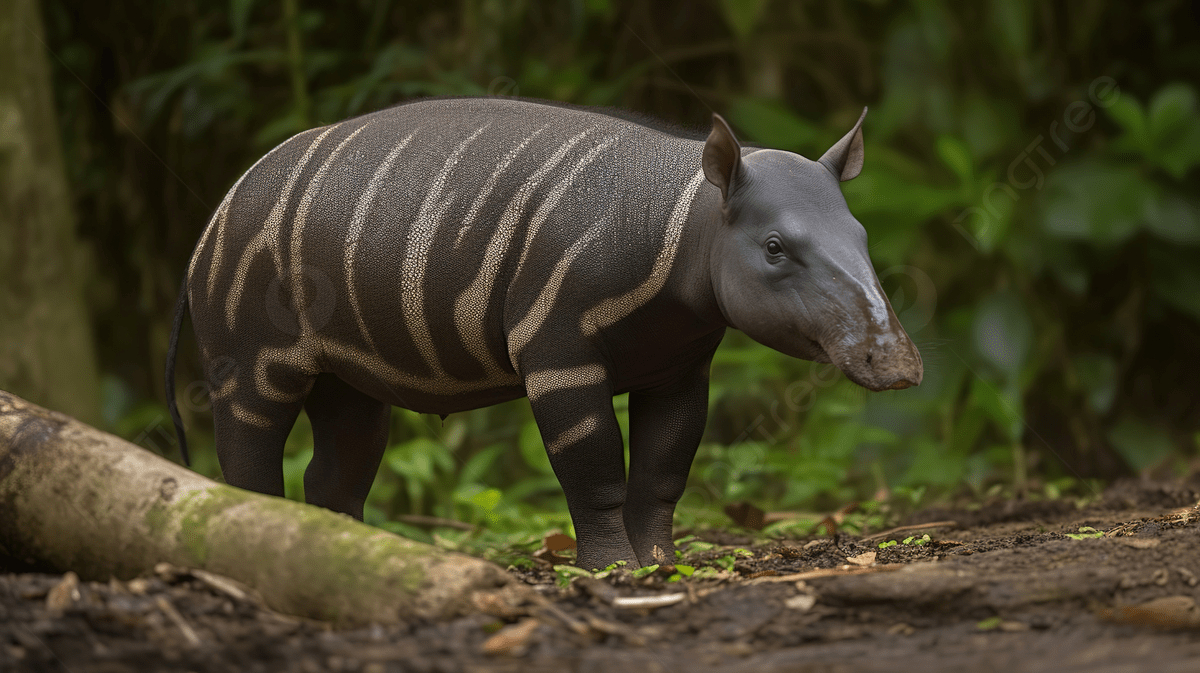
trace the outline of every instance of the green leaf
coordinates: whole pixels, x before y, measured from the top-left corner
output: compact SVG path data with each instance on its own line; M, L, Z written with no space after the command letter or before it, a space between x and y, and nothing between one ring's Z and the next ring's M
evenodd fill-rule
M1197 95L1191 84L1173 83L1165 86L1156 93L1149 104L1148 117L1148 130L1154 145L1161 148L1169 146L1195 117Z
M486 448L472 456L463 467L459 474L459 484L467 484L481 483L484 477L490 470L495 461L508 448L503 444L497 444Z
M495 511L505 495L498 489L494 488L488 488L477 493L470 498L470 502L474 506L477 515L489 520L495 517Z
M659 564L654 564L635 569L632 572L633 577L638 578L646 577L652 574L658 570L660 566Z
M1161 147L1156 155L1158 164L1164 168L1176 179L1183 179L1190 168L1200 162L1200 119L1193 119L1178 136L1171 139L1165 147Z
M1021 437L1024 423L1023 408L1021 396L1014 381L1002 387L981 378L975 378L971 384L970 403L982 409L998 428L1002 430L1006 438L1011 442L1018 441Z
M937 150L941 159L954 173L958 178L961 184L968 185L972 182L973 174L973 160L969 149L964 142L950 135L942 135L937 140Z
M1148 119L1141 104L1129 94L1118 97L1107 109L1107 113L1127 133L1122 142L1129 149L1146 155L1151 153L1151 138Z
M1197 93L1190 84L1174 83L1165 86L1156 93L1149 104L1148 119L1148 132L1153 151L1147 154L1147 159L1164 168L1177 179L1182 179L1188 170L1200 160L1200 120L1197 116Z

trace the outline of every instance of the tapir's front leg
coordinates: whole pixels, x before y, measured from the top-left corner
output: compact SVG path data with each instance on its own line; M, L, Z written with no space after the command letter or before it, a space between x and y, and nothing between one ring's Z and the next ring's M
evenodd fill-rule
M704 429L707 415L709 359L688 372L672 386L651 392L631 392L629 403L630 429L630 468L624 512L625 528L637 557L642 565L675 563L672 531L673 515L676 504L683 494L692 462Z
M622 509L626 495L623 440L612 407L612 389L600 364L534 371L526 376L526 385L535 417L548 452L551 464L565 494L577 537L577 566L587 569L600 569L619 560L626 561L631 568L638 567L638 560L625 533Z

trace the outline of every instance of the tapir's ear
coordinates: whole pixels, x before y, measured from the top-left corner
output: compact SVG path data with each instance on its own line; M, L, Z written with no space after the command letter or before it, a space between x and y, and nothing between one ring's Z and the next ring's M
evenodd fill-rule
M719 114L713 113L713 129L705 142L702 160L703 170L708 181L720 188L723 198L727 199L734 189L743 172L740 145L726 121Z
M866 115L868 109L864 107L862 114L852 129L828 150L818 161L842 181L847 181L857 176L863 167L864 159L864 146L861 126Z

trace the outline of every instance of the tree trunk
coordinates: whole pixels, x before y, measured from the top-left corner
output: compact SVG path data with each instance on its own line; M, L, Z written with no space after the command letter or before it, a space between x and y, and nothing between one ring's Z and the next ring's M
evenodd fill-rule
M446 618L472 611L482 595L512 582L507 574L489 562L401 538L325 509L245 491L210 480L125 441L0 390L0 556L61 571L73 570L86 580L127 579L149 571L159 562L205 570L229 577L255 588L269 606L282 612L347 624L379 623Z
M98 378L88 314L84 304L83 285L86 256L75 233L57 128L41 20L36 0L7 0L0 4L0 91L0 386L93 423L99 421Z

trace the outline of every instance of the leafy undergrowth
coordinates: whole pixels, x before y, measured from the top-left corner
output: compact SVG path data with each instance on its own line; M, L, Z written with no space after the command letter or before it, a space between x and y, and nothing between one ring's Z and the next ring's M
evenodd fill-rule
M1200 658L1200 560L1200 488L1190 483L1124 482L1083 507L1064 500L1006 500L976 508L923 510L883 531L850 533L845 525L804 537L767 540L759 531L709 529L682 535L675 565L634 571L618 566L592 574L569 565L569 538L560 534L526 542L525 562L509 567L516 581L507 597L478 603L476 613L444 622L334 631L324 624L284 617L201 577L174 569L129 582L79 583L50 574L0 576L0 670L145 671L307 670L404 671L512 670L783 671L797 670L894 671L899 666L923 670L1090 671L1193 671Z

